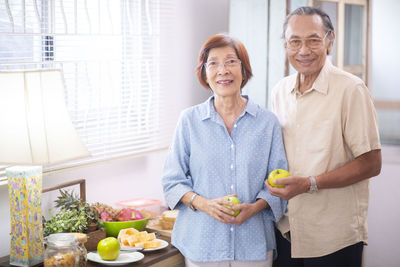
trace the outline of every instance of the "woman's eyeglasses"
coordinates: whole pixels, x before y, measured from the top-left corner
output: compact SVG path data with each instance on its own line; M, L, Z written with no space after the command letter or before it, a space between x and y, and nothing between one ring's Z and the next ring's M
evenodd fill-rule
M205 63L204 64L205 68L209 71L213 71L218 70L221 66L221 62L214 61L210 61ZM224 60L223 64L225 68L233 68L240 65L241 63L242 62L238 59L230 59L225 61Z

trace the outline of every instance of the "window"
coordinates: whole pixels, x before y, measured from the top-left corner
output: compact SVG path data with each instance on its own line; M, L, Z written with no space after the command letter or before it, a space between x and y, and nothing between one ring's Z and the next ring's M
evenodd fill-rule
M86 0L82 1L70 0L57 1L47 0L37 0L15 1L9 0L0 4L0 70L13 69L58 68L63 70L65 86L65 101L72 120L78 132L91 154L91 158L56 166L45 166L45 170L52 170L102 160L149 152L168 147L176 123L167 118L166 90L164 81L168 78L164 71L168 68L166 56L162 43L168 43L170 27L173 16L173 0Z
M323 1L317 0L308 0L309 5L318 7L325 11L330 17L334 27L335 28L336 38L331 55L332 63L337 66L359 77L367 82L367 7L367 0L327 0Z

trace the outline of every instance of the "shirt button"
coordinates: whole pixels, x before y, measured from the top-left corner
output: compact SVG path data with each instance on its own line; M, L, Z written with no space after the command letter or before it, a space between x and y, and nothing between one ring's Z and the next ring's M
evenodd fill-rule
M234 124L234 128L237 128L237 124Z
M233 232L234 230L233 226L232 228L231 226L230 231Z
M231 144L231 149L235 148L234 147L234 144Z
M231 189L233 190L234 189L234 185L231 185Z
M232 163L230 167L232 170L234 167L234 165Z

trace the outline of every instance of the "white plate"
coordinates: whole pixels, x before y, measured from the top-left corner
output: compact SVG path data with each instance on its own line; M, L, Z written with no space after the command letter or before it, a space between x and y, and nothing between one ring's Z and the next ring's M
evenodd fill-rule
M140 250L144 252L159 250L164 248L168 246L168 242L161 239L153 239L156 241L161 241L161 246L156 248L148 249L146 249ZM128 251L135 251L136 249L135 247L123 246L121 244L121 250Z
M144 248L142 247L138 247L122 246L121 244L120 250L123 251L128 251L132 252L137 251L139 252L144 250Z
M114 266L124 265L130 263L139 261L144 258L144 254L137 252L125 253L121 253L117 259L113 261L108 261L102 260L98 253L96 252L89 252L87 255L87 259L95 262L107 265Z

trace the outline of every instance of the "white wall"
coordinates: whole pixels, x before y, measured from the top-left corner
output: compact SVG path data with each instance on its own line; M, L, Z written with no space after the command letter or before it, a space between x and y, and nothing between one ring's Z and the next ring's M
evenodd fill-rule
M400 8L400 1L396 0L372 0L370 7L371 7L371 48L372 53L371 58L370 79L371 79L370 89L374 98L381 100L399 101L400 99L399 85L400 81L398 73L400 62L400 51L399 47L400 39L400 20L399 16Z
M174 96L170 106L178 112L184 108L204 101L211 94L200 86L194 72L200 47L211 36L220 32L228 32L228 22L229 0L176 0L176 39L171 51L171 76L171 92ZM145 156L134 158L128 158L85 167L48 175L44 176L43 187L45 188L69 181L82 178L86 179L86 194L88 202L100 202L108 204L113 204L118 201L138 197L149 197L164 200L160 182L166 151L162 151ZM0 189L0 241L0 257L9 254L10 233L9 204L7 186L2 185ZM45 193L43 206L46 211L49 206L47 201L49 193ZM179 114L170 114L176 119ZM75 192L80 192L76 188Z
M368 217L369 239L369 245L365 247L364 261L364 267L374 267L378 266L393 267L400 267L400 251L399 247L400 239L400 214L398 206L400 199L399 191L400 183L399 177L400 169L400 146L383 147L383 164L381 174L370 181L370 204ZM400 7L400 0L372 0L370 5L371 17L371 39L370 78L369 88L374 99L379 100L400 101L399 87L400 81L398 73L400 66L400 51L398 47L400 40L400 19L399 15ZM378 119L381 135L387 139L400 140L400 112L392 110L378 111Z
M386 146L382 148L383 162L382 170L380 175L371 179L370 184L370 203L367 223L368 221L369 236L368 245L364 250L364 267L396 267L400 266L400 251L399 247L400 239L400 214L398 204L400 201L399 191L400 183L399 179L400 167L400 146Z
M370 58L370 82L369 87L375 100L400 101L400 93L399 89L400 79L398 73L400 66L400 51L398 47L400 40L400 20L399 16L400 6L400 1L396 0L372 0L370 5L371 9L371 48L372 54ZM387 143L400 144L400 110L377 110L378 118L380 126L380 133L383 140Z
M250 98L258 104L264 107L267 107L267 90L266 92L268 77L267 78L268 69L267 59L268 57L268 50L267 48L268 40L267 36L268 32L268 24L266 23L268 20L268 3L264 0L254 0L250 1L244 0L230 0L230 14L229 33L240 40L244 44L249 55L250 62L252 69L253 76L243 89L243 94L249 95Z

